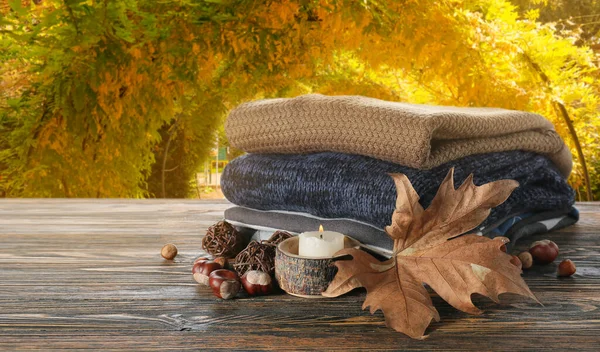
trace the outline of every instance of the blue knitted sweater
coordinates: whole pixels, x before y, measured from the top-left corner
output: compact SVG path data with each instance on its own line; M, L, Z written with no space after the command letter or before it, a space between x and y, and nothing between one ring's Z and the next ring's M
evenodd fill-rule
M521 183L507 201L495 208L482 225L492 224L512 214L527 211L566 209L574 204L574 192L549 159L534 153L519 151L511 151L470 156L444 164L429 170L420 170L363 156L329 152L303 155L249 154L236 158L225 168L221 181L222 190L226 198L234 204L261 210L280 210L302 212L325 218L348 218L361 221L383 228L389 224L395 206L396 190L389 173L401 173L406 174L420 197L420 202L425 208L429 205L450 168L454 167L455 187L459 186L470 173L474 173L474 184L479 185L501 179L513 179Z

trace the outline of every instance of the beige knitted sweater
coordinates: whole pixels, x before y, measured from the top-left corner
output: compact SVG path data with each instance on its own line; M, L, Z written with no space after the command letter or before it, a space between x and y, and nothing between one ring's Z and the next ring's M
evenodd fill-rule
M525 150L547 155L557 166L564 176L568 176L572 168L572 155L549 121L539 115L532 113L494 108L475 108L420 105L392 102L358 96L327 96L312 94L294 98L268 99L242 104L231 112L226 122L225 129L231 145L247 152L256 153L302 153L332 151L364 155L416 168L428 169L452 160L475 154L513 150Z

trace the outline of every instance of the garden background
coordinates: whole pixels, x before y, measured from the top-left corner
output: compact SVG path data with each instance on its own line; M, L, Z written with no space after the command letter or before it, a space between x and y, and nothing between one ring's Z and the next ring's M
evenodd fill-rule
M327 94L358 94L389 100L442 105L503 107L540 113L552 121L573 152L575 166L570 181L581 200L600 199L600 129L599 104L600 0L351 0L259 1L235 0L124 0L0 1L0 197L199 197L197 174L211 168L214 146L228 147L222 127L228 111L243 101L272 97L289 97L312 92ZM232 159L240 152L229 148L226 157Z

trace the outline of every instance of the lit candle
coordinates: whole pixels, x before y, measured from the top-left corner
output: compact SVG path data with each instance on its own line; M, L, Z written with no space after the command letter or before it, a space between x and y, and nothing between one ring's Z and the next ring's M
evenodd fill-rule
M319 231L307 232L301 233L299 236L299 256L314 258L332 257L335 253L344 248L344 235L340 233L331 231L323 231L323 228L321 224Z

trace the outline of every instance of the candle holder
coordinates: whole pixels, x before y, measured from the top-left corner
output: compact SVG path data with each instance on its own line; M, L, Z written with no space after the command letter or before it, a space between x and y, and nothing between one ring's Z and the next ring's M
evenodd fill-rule
M337 268L334 264L336 257L311 258L298 255L299 245L299 239L297 236L288 239L280 243L277 247L275 261L275 277L280 287L288 294L305 298L326 298L320 294L326 290L332 280L337 272ZM360 248L360 243L354 239L344 235L344 248Z

